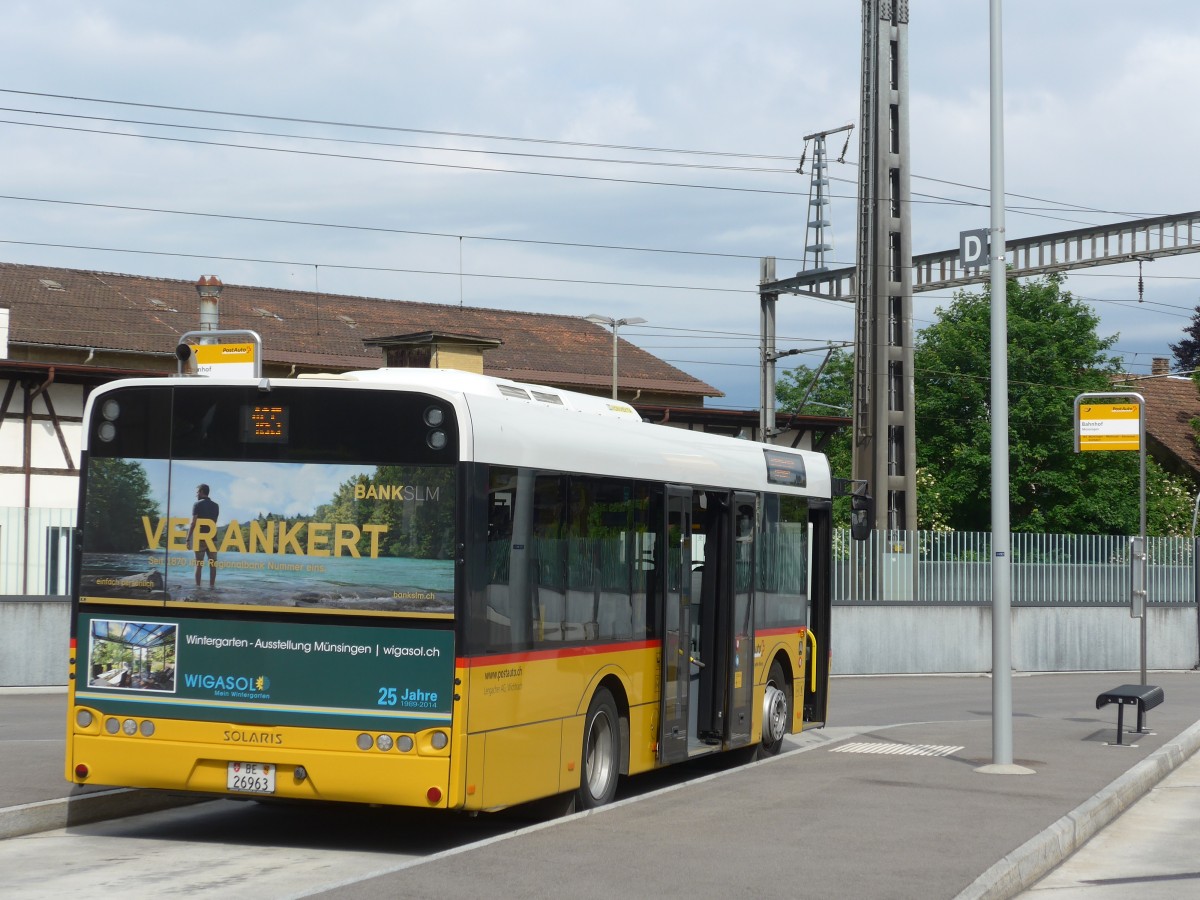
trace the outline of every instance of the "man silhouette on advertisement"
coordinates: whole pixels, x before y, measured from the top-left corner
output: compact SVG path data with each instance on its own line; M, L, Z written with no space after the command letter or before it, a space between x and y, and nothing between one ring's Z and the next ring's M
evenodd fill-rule
M207 484L199 484L197 488L197 499L193 507L192 517L187 536L187 544L195 551L195 582L197 587L201 586L201 575L205 557L208 556L209 576L209 588L214 588L217 569L217 555L215 550L216 524L219 514L219 505L209 497L210 489ZM200 521L205 523L204 527L198 528Z

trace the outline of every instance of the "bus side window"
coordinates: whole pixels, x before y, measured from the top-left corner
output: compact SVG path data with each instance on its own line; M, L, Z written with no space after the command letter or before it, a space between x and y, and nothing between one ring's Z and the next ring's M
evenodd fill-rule
M512 542L513 512L515 503L517 474L514 469L493 467L489 473L486 497L487 511L486 560L486 578L483 587L483 616L486 623L486 648L495 651L511 649L513 641L509 591Z
M566 632L566 601L568 576L567 547L564 532L564 521L566 516L565 477L558 473L538 473L533 499L534 505L531 544L530 576L533 629L533 642L538 643L545 641L559 642L568 638Z
M631 594L634 567L632 522L634 510L632 482L617 479L573 477L570 482L570 500L567 531L569 581L564 626L566 639L596 641L632 636L634 615Z
M631 556L633 567L633 575L631 588L632 626L632 636L639 639L657 636L657 597L659 573L657 530L654 523L662 516L661 497L649 484L635 483L634 496L634 513Z
M763 498L763 521L757 549L757 599L755 611L756 624L760 628L807 624L807 503L801 497L766 494Z

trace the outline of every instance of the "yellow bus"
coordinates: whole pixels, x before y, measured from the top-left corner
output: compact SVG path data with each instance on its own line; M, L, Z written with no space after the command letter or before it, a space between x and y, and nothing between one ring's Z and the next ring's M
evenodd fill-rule
M66 773L68 781L241 797L369 803L485 812L554 796L588 809L613 800L619 779L710 753L775 754L788 734L825 720L830 646L831 482L827 461L819 454L645 423L628 404L457 371L385 369L300 379L155 378L119 381L95 391L86 405L72 630Z

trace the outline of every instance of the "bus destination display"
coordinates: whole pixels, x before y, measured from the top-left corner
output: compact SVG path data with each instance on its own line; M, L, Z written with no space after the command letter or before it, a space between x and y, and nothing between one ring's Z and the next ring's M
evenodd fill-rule
M764 450L769 483L797 487L806 487L806 473L803 457L793 454Z
M283 444L288 441L289 407L280 405L244 405L242 409L242 440L247 443L278 443Z

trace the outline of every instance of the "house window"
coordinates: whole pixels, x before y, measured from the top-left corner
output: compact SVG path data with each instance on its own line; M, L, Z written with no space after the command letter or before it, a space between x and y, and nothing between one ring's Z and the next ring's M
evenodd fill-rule
M51 595L68 594L70 585L70 562L71 558L70 547L72 528L65 526L48 526L46 531L45 573L46 581L46 594Z

